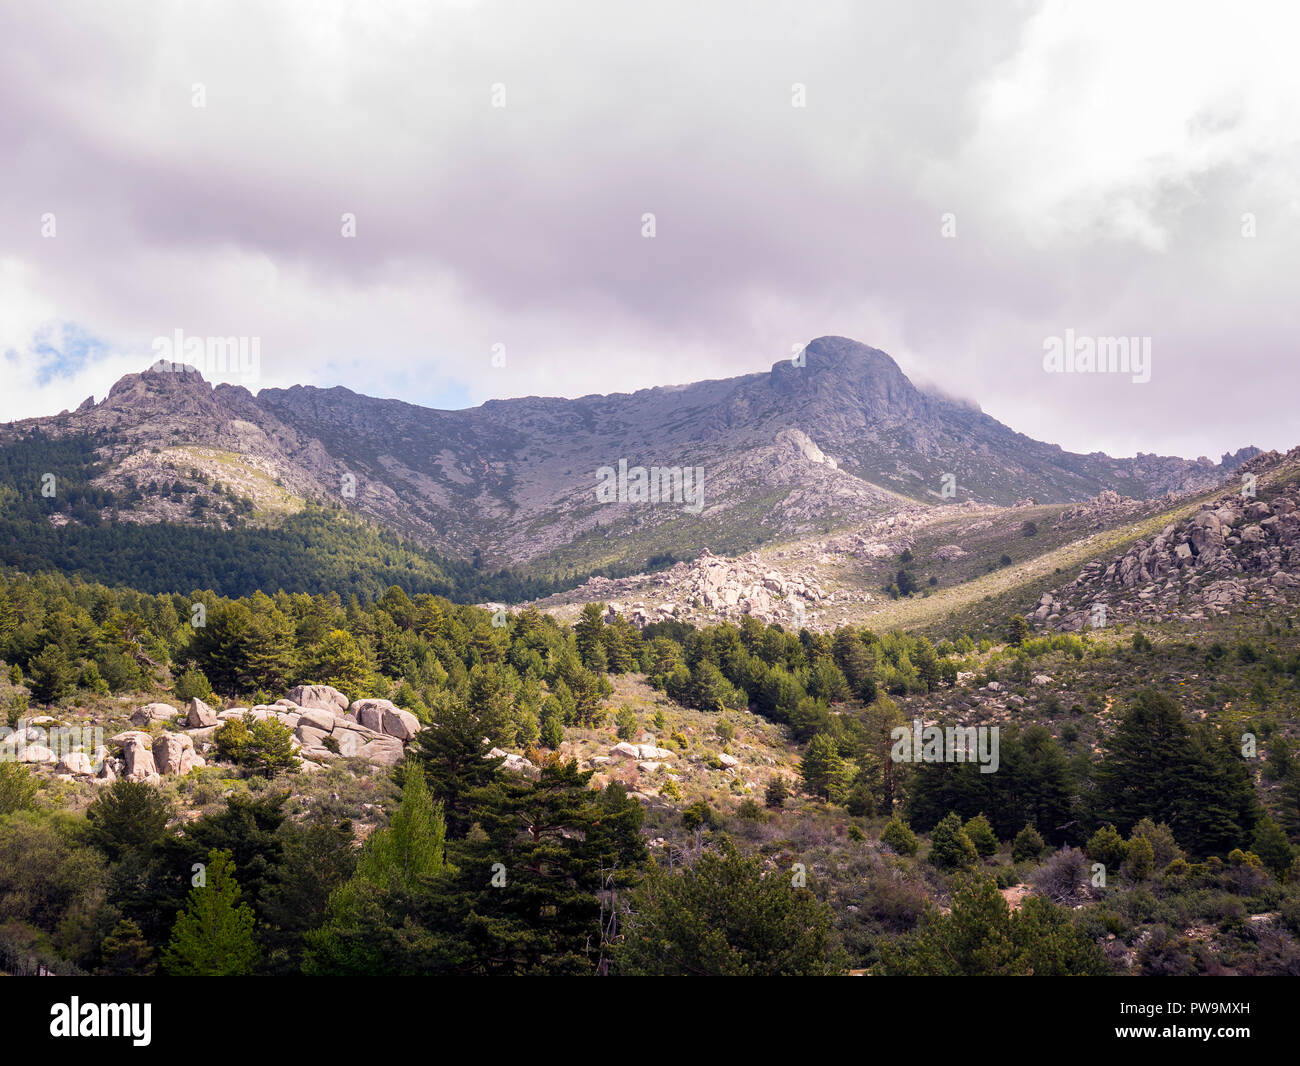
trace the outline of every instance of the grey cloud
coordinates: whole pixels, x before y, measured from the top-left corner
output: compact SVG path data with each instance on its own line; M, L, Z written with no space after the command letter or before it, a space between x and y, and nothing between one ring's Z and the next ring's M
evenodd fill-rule
M1060 199L1061 234L1044 241L1023 209L1046 162L1036 136L1000 136L990 122L989 85L1025 56L1052 10L1033 4L961 11L948 4L660 4L635 10L591 3L388 5L340 11L313 5L114 4L0 8L0 124L8 186L0 208L0 258L20 263L58 315L134 351L174 325L266 336L268 385L305 381L409 398L412 381L481 399L538 392L582 394L761 370L808 336L845 333L892 352L906 370L1027 433L1077 450L1219 452L1251 442L1285 448L1300 439L1293 410L1262 421L1252 406L1299 385L1285 272L1298 224L1288 174L1294 143L1250 142L1250 102L1228 97L1201 106L1190 125L1188 155L1135 168L1131 180ZM1156 372L1145 387L1108 379L1051 379L1041 371L1042 340L1066 329L1153 336ZM1025 106L1045 108L1042 130L1084 104L1086 66L1062 68L1059 86ZM1249 151L1236 165L1196 154L1216 137L1244 137ZM485 352L498 339L514 353L506 371L493 372ZM1237 232L1242 211L1258 212L1262 231L1251 244ZM58 241L42 240L36 220L47 209L59 213ZM341 212L358 215L358 239L339 238ZM191 82L206 84L208 108L190 108ZM808 107L790 107L791 83L807 85ZM940 236L940 215L957 214L957 239ZM639 236L642 212L657 215L655 240ZM489 107L492 83L506 84L508 107ZM1133 235L1160 226L1163 248Z

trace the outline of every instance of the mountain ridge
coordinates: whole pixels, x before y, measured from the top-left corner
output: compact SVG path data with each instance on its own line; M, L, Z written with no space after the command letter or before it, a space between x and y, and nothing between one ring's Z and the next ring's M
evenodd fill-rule
M430 548L495 565L535 564L576 571L663 555L744 551L762 543L860 524L887 511L933 503L1009 504L1028 497L1046 503L1081 501L1108 490L1138 499L1215 484L1259 450L1246 447L1217 463L1141 453L1130 458L1074 453L1015 431L970 403L915 386L888 353L845 337L828 336L812 340L797 358L778 361L766 372L573 399L537 396L495 399L465 410L442 410L357 393L343 386L248 389L241 385L207 383L198 371L166 363L121 378L98 404L0 426L0 439L30 432L91 434L106 467L102 484L135 492L162 477L186 479L186 463L251 497L258 520L271 521L271 488L294 501L337 503ZM619 463L703 468L707 477L703 512L694 516L675 506L596 502L596 469ZM115 515L126 521L162 521L164 514L146 495Z

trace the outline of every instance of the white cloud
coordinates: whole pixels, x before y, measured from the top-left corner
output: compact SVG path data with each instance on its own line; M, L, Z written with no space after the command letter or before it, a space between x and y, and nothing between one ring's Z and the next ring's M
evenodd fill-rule
M145 364L159 332L261 336L264 384L317 383L430 403L536 393L579 395L762 370L812 335L842 333L890 351L910 373L972 398L1017 429L1079 450L1211 452L1300 440L1300 415L1283 409L1262 422L1252 408L1261 395L1297 392L1291 279L1300 213L1294 187L1299 70L1288 53L1296 19L1286 5L1143 7L1112 3L956 10L949 4L659 4L639 12L594 3L220 4L118 2L0 11L0 139L12 147L0 217L6 386L0 417L60 410ZM1044 378L1041 340L1065 329L1153 336L1156 366L1150 386ZM93 364L42 386L35 336L72 322L107 345ZM41 212L57 212L59 237L39 237ZM356 212L358 238L339 236L341 212ZM657 213L658 237L640 238L642 212ZM958 238L941 238L940 215L957 214ZM1242 213L1258 216L1258 237L1240 237ZM807 108L790 107L792 83L807 85ZM507 108L489 106L496 82L506 84ZM506 344L506 367L491 366L493 344ZM203 83L207 107L191 107L193 83Z

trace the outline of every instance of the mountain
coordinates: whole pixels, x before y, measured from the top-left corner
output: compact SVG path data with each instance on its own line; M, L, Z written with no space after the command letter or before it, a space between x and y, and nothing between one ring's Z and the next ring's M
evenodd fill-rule
M886 353L845 338L825 336L809 343L800 359L777 362L767 373L603 396L495 400L465 411L439 411L335 388L248 389L223 384L213 387L192 369L165 363L119 380L105 399L56 416L14 422L0 430L0 444L34 436L88 438L99 462L92 482L113 496L103 513L123 522L274 526L311 505L339 506L445 556L542 572L578 574L692 557L703 549L733 553L774 541L857 526L886 513L924 509L932 503L1078 502L1108 490L1136 499L1211 486L1256 451L1247 448L1220 463L1147 455L1123 459L1070 453L1019 434L974 407L916 387ZM681 468L698 472L689 487L704 489L695 507L688 490L677 503L598 502L599 468L617 471L624 462L635 493L636 467ZM51 522L77 520L55 510Z

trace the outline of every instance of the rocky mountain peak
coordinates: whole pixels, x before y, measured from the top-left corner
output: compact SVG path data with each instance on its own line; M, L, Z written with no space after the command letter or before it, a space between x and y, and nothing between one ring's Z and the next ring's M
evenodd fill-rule
M874 421L901 416L916 416L924 405L922 394L912 384L893 359L882 351L843 337L828 336L815 339L806 346L799 359L784 360L774 365L768 377L768 386L784 402L816 405L832 411L852 411Z
M116 399L128 395L144 396L180 391L211 393L212 387L198 369L188 364L159 360L140 373L125 375L112 386L109 392L109 399Z
M212 479L226 481L233 467L253 461L267 485L258 499L270 503L283 486L304 499L339 501L390 528L452 554L507 565L542 559L567 569L594 559L635 562L671 542L675 553L746 550L753 545L866 522L904 502L1074 502L1110 489L1129 499L1213 484L1222 474L1214 464L1151 456L1128 459L1075 455L1023 436L978 411L916 387L887 353L848 338L824 335L809 342L798 359L784 359L765 373L609 396L501 400L468 410L440 411L333 387L264 388L255 396L242 386L209 383L191 366L162 362L116 382L105 401L70 414L33 420L44 433L105 433L106 486L176 477L168 463L187 471L202 458ZM637 506L636 500L595 501L597 470L624 462L634 468L704 471L702 510L685 511L678 501ZM955 497L939 497L945 479L954 480ZM338 495L345 476L356 496Z

